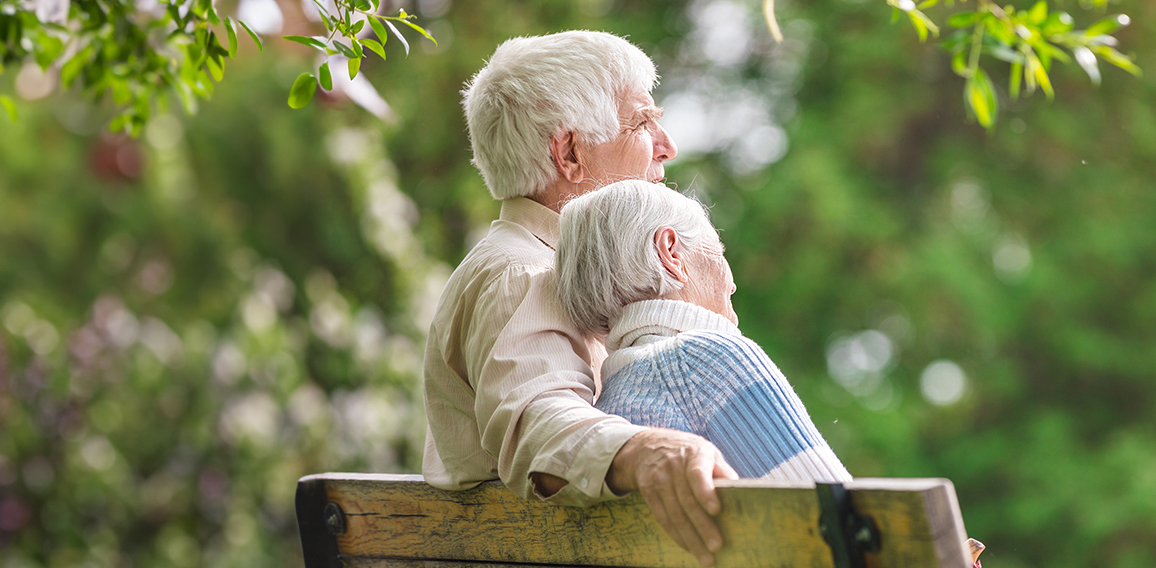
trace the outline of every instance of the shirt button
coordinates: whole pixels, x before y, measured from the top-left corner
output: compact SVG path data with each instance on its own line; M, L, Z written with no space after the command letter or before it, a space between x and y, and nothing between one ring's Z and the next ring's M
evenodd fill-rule
M583 477L580 481L580 485L582 489L586 489L589 483L587 478Z

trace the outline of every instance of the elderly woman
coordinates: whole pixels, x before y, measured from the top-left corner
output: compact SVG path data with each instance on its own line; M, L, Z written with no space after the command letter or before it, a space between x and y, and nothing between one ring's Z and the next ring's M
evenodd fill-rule
M729 297L736 290L722 245L701 204L662 185L636 180L618 182L570 201L562 211L555 265L561 302L577 326L587 335L604 337L609 356L602 365L602 390L596 407L640 425L677 429L700 435L715 444L740 477L845 482L852 478L823 438L785 377L759 346L741 334Z

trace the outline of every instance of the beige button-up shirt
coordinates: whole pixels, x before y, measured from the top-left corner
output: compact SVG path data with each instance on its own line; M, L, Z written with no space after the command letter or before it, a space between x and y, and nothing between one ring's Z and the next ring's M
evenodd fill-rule
M499 219L456 269L443 292L427 340L424 368L424 397L429 426L422 471L427 482L443 489L464 490L496 477L526 499L536 494L529 476L534 471L567 479L569 485L548 499L559 504L585 505L615 497L604 481L612 460L626 440L644 429L593 408L599 388L598 370L606 354L601 342L584 339L565 314L555 292L553 262L559 224L559 214L527 198L516 198L503 201Z

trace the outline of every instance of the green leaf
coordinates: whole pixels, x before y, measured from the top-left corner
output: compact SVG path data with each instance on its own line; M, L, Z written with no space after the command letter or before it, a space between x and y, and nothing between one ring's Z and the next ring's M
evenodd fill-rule
M332 91L332 78L328 62L327 60L319 69L319 81L323 89L327 91Z
M94 46L90 44L89 46L77 53L61 67L61 82L65 88L69 88L75 79L88 63L92 53L94 50Z
M372 39L360 39L362 45L380 56L384 60L387 58L382 45L376 41Z
M289 36L283 36L283 39L287 40L318 49L322 51L325 51L327 47L325 43L315 38L295 35L291 35Z
M913 26L916 30L919 36L921 43L926 41L928 34L928 27L924 21L916 16L914 10L907 13Z
M1054 92L1047 71L1039 58L1034 55L1029 55L1028 60L1028 69L1036 82L1044 92L1049 100L1054 99Z
M1006 44L1012 45L1016 43L1016 34L1011 25L988 12L982 19L984 25L988 32L997 39Z
M1136 66L1132 59L1122 54L1114 48L1107 46L1097 46L1090 48L1110 63L1136 76L1141 76L1142 72L1140 68Z
M1063 12L1052 12L1041 27L1041 33L1046 36L1053 36L1067 33L1072 30L1074 21L1070 14Z
M360 58L364 57L364 52L359 41L354 37L351 41L351 46L356 57L360 59Z
M241 20L237 20L250 36L259 49L259 51L263 52L262 42L258 35L249 28L250 27Z
M981 18L981 14L977 12L962 12L954 15L948 19L948 25L957 28L963 28L975 25Z
M355 9L364 12L370 12L374 11L372 6L368 0L355 0Z
M235 58L239 44L232 20L227 16L224 21L229 44L228 51L228 56L231 58Z
M13 101L8 96L0 95L0 105L5 109L7 114L12 121L16 123L18 116L16 107Z
M354 23L351 28L351 32L355 35L359 33L363 29L365 24L365 20L361 20Z
M1039 0L1028 12L1027 17L1028 21L1033 24L1038 25L1044 22L1048 15L1048 7L1047 0Z
M347 45L335 39L332 43L338 50L341 54L348 58L356 58L357 56L355 52Z
M993 126L995 118L998 113L998 100L995 95L994 87L987 75L982 68L977 68L974 75L965 84L965 100L978 122L985 128L990 130Z
M431 41L437 46L437 40L431 35L423 28L411 22L407 18L401 21L418 32ZM928 2L932 2L932 6L939 0L927 0ZM934 28L934 25L931 26Z
M916 6L918 9L923 10L938 5L939 0L925 0Z
M1003 45L997 44L984 44L982 51L998 59L1010 63L1023 62L1024 58L1022 54Z
M1117 30L1130 24L1130 18L1126 15L1120 14L1107 17L1095 23L1084 32L1084 36L1091 37L1102 35L1111 34Z
M952 66L953 72L962 77L966 77L970 76L970 69L968 68L967 57L968 55L966 51L960 50L953 55L952 62Z
M400 32L388 18L383 20L384 23L402 43L405 49L407 57L409 53L409 43Z
M350 58L348 61L348 68L349 76L351 80L355 78L358 73L360 66L361 58Z
M1101 82L1101 75L1099 69L1097 60L1094 54L1089 48L1078 46L1073 49L1073 54L1076 61L1084 70L1088 75L1092 83L1098 86Z
M312 100L317 84L316 78L310 73L305 72L299 75L291 88L288 103L289 106L294 109L299 109L304 107Z
M1012 100L1018 100L1020 94L1020 90L1023 70L1023 64L1019 62L1014 62L1011 66L1009 82L1009 95Z
M381 44L384 45L388 39L388 35L378 16L373 16L369 18L371 27L380 40Z
M56 37L42 32L35 42L35 59L42 69L46 69L64 52L64 45L63 41Z
M215 81L220 82L223 80L224 68L223 62L211 57L206 59L205 65Z

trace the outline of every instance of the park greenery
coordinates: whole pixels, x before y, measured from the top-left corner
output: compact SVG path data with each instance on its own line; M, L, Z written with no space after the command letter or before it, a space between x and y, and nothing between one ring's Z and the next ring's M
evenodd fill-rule
M971 125L949 22L974 35L994 3L917 6L940 31L940 49L876 1L818 0L775 4L783 41L773 40L757 0L607 0L479 2L382 2L375 13L413 15L437 42L388 43L356 67L389 104L370 115L336 84L349 76L348 64L300 110L285 104L299 75L340 58L285 40L241 41L229 58L228 77L200 102L197 114L151 101L144 121L130 65L108 64L98 72L114 76L103 99L84 89L87 65L67 88L19 100L15 120L0 115L0 567L300 566L292 496L299 476L325 471L419 472L425 429L420 390L422 348L432 309L450 271L485 231L498 210L471 164L459 90L501 41L512 36L581 28L624 34L654 57L663 78L655 96L681 152L667 167L668 183L709 203L734 271L739 326L780 365L837 453L855 476L943 476L954 481L969 534L989 545L982 561L990 568L1149 568L1156 561L1156 209L1156 81L1092 48L1111 47L1144 69L1156 54L1156 4L1143 0L1112 3L1049 2L1041 26L1066 9L1073 15L1070 30L1040 36L1076 64L1045 67L1053 100L1013 96L1014 75L1029 68L1023 44L1043 62L1064 60L1017 33L1008 44L1025 66L1000 59L1000 34L983 24L978 59L1000 109L996 128ZM5 45L0 93L19 93L20 75L40 69L32 39ZM325 28L298 13L311 4L284 3L284 34L312 38ZM227 53L233 9L209 3L221 23L206 26ZM132 60L180 90L182 64ZM107 58L138 36L95 28ZM1013 0L997 9L1032 24L1037 2ZM137 137L109 132L108 123L127 112ZM1106 64L1092 73L1073 47L1085 47ZM5 19L27 6L2 0ZM113 82L124 80L130 99L119 99ZM334 40L351 39L330 20ZM69 15L89 2L72 0Z

